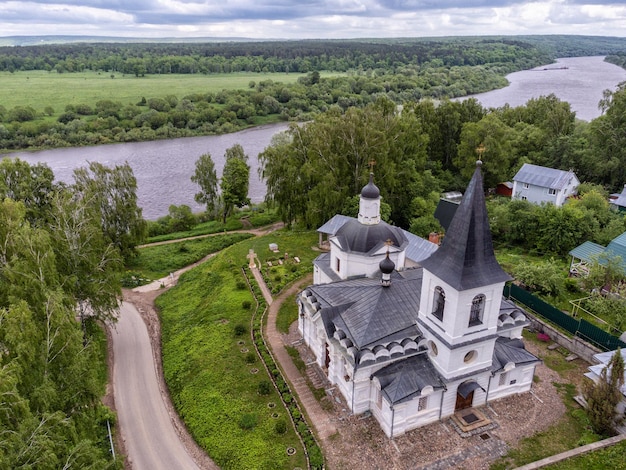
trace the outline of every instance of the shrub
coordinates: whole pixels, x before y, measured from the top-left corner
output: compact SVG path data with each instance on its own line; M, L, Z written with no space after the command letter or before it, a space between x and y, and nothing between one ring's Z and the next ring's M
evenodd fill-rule
M258 421L258 417L254 414L250 413L247 413L242 416L239 421L239 425L242 429L246 430L250 430L254 428L256 425Z
M552 260L538 263L521 263L515 267L514 272L515 278L526 286L532 291L540 294L557 297L563 291L563 274L558 266Z
M256 355L252 352L248 352L245 359L247 364L251 364L255 362L256 362Z
M309 460L311 469L316 470L324 468L324 460L321 451L317 445L315 445L308 449Z
M246 300L242 302L242 308L245 310L249 310L251 307L251 301L247 300Z
M234 328L234 332L235 336L240 336L244 335L247 331L247 329L245 326L241 324L237 324Z
M271 386L270 382L266 380L262 380L258 385L258 393L261 395L269 395L271 391Z
M287 430L287 424L285 420L281 419L276 421L274 426L275 430L276 433L281 435L285 433Z
M246 289L247 285L245 282L240 280L241 281L237 281L236 286L238 290L242 290Z
M282 397L284 401L284 402L288 404L292 402L293 398L291 394L289 393L284 393L283 392Z
M306 436L307 435L309 430L308 425L304 422L299 422L297 425L297 429L298 433L302 436Z

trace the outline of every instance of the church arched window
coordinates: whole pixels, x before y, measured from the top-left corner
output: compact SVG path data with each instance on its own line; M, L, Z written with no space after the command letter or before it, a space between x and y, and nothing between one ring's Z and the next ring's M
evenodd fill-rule
M436 317L441 321L443 321L443 317L445 304L445 292L440 286L436 286L434 292L434 296L433 303L432 314Z
M469 322L469 327L474 326L482 324L483 316L486 300L485 295L481 294L476 295L472 301Z

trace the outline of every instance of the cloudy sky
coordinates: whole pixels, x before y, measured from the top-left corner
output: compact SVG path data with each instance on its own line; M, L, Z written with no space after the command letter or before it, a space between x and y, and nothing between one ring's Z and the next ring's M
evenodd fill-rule
M568 34L626 36L626 2L622 0L556 0L536 1L514 0L42 0L24 1L0 0L0 36L57 34L138 37L241 37L269 39L443 36L447 35L536 34Z

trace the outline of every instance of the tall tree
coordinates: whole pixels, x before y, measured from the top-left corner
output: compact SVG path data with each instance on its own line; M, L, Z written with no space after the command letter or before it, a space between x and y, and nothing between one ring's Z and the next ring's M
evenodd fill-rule
M5 158L0 161L0 200L6 198L23 202L26 209L26 216L31 223L45 223L50 207L50 200L54 187L53 182L54 176L52 171L45 163L39 163L32 165L25 161L18 159Z
M194 195L195 201L200 204L204 204L208 215L214 215L218 199L218 180L213 160L209 152L199 157L195 164L195 172L191 177L191 181L200 187L200 191Z
M225 164L220 186L223 203L223 221L225 224L227 216L232 212L234 207L242 207L250 203L248 196L250 167L247 162L248 158L241 145L236 144L226 150L225 155Z
M514 134L513 130L498 118L496 114L490 113L478 122L469 122L464 125L461 134L461 142L458 149L458 156L454 163L456 167L464 178L469 179L475 168L477 158L481 157L485 163L482 168L486 188L494 188L499 183L507 180L511 177L513 164L510 157L513 153L512 141ZM482 145L485 151L480 154L477 150Z
M101 228L94 195L77 194L66 190L55 194L50 227L56 258L57 268L61 276L64 290L72 295L77 302L79 315L84 329L87 316L104 321L115 321L118 312L121 289L118 277L122 267L119 251L110 241L106 240Z
M592 160L595 164L595 172L599 177L599 181L594 181L610 187L613 191L622 187L626 181L626 134L624 130L626 126L626 82L622 82L614 92L606 90L600 106L604 114L596 119L590 124L591 130L590 140L594 149Z
M100 223L106 240L110 241L120 252L125 260L136 255L136 246L144 240L147 233L147 223L142 217L142 210L137 204L137 183L131 167L128 163L110 168L98 162L90 162L87 168L83 167L75 170L74 177L75 182L73 191L80 194L85 200L92 200L98 209Z

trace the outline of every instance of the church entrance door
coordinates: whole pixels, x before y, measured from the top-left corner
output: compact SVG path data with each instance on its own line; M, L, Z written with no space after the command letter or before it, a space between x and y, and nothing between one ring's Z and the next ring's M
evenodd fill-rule
M461 410L472 407L473 397L474 391L471 391L465 398L459 393L457 392L456 402L455 407L455 412Z

